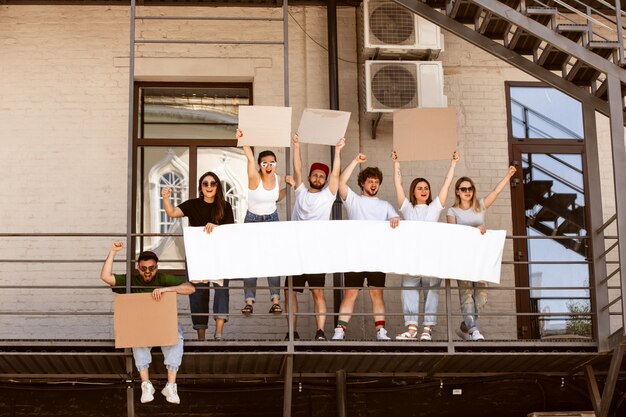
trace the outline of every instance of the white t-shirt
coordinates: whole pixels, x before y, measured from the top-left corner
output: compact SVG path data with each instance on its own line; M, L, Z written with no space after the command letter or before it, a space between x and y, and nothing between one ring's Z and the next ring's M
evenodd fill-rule
M479 202L481 210L477 213L471 208L467 209L463 209L459 207L450 207L447 212L447 216L454 216L456 219L456 223L460 225L465 225L474 227L485 224L485 217L486 209L484 206L484 199L480 199Z
M391 218L398 217L398 214L390 203L377 197L371 197L362 195L358 195L349 188L346 198L343 202L347 211L349 220L390 220Z
M249 189L248 192L248 211L254 214L261 215L268 215L274 213L277 209L276 203L279 197L279 184L278 177L275 173L275 187L270 190L266 190L263 186L262 180L260 180L257 188L253 190Z
M405 220L418 221L437 222L441 212L444 208L441 203L438 196L429 204L420 204L413 206L408 199L405 198L401 207L400 210Z
M308 189L302 182L295 190L295 200L291 219L296 221L305 220L329 220L333 204L336 198L327 187L324 188L318 192L312 193Z

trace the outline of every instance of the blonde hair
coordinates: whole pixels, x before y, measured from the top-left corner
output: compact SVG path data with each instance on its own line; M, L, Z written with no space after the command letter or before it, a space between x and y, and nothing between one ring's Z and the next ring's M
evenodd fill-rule
M473 189L472 198L470 204L470 206L475 213L478 213L482 211L480 205L479 201L476 197L476 187L472 179L464 176L458 179L455 184L455 200L453 207L460 207L460 202L461 202L459 194L456 191L458 191L461 183L465 182L469 182Z

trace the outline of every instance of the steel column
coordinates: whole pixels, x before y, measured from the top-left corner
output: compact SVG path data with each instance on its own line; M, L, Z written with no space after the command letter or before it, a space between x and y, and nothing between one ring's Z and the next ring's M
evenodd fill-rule
M624 297L624 290L626 283L626 274L622 268L626 267L626 246L621 245L621 239L626 239L626 147L624 135L623 100L621 93L621 85L620 80L613 76L607 74L608 84L608 91L610 111L610 126L612 149L613 169L617 223L617 234L620 244L618 248L618 258L620 270L620 286L622 290L621 306L622 316L622 334L624 334L624 323L626 323L626 297Z
M591 295L592 305L592 311L595 313L592 320L595 334L597 338L600 351L609 351L610 321L609 310L605 308L609 303L608 284L605 280L607 274L605 257L601 255L605 252L605 246L604 233L596 231L604 224L602 207L601 182L599 169L600 163L599 159L596 126L595 109L586 102L582 102L582 108L584 132L584 145L585 149L587 188L586 192L587 201L591 202L588 209L589 219L588 232L590 236L590 252L587 257L593 261L591 265L593 281L589 283L593 290Z
M347 417L347 378L345 370L339 370L336 374L337 398L337 417Z
M290 354L285 357L284 380L284 390L283 413L283 417L291 417L292 395L293 373L293 355Z
M622 341L614 350L609 370L602 394L600 406L600 412L596 417L608 417L609 410L611 405L615 388L619 374L624 352L624 342Z
M338 61L337 32L337 15L336 0L327 0L327 23L328 45L328 65L329 87L329 110L339 110L339 102ZM331 218L334 220L342 220L342 203L338 194L332 208ZM343 296L343 291L339 289L333 289L333 299L334 311L338 312ZM343 287L343 273L333 273L333 287ZM333 145L330 150L331 164L331 169L333 165L335 154L335 148ZM333 321L335 327L337 324L338 316L333 316Z

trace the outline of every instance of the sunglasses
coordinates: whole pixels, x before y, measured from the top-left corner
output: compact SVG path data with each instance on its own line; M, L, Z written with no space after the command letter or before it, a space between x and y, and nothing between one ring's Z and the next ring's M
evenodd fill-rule
M209 181L203 181L202 184L202 186L207 187L216 187L217 183L216 181L212 181L208 182Z
M472 192L474 189L474 187L472 186L468 187L460 187L458 188L460 191L465 193L466 192Z
M153 265L148 267L144 266L138 268L143 272L152 272L158 267L155 265Z
M264 161L260 163L260 165L262 168L266 168L268 166L272 167L276 167L277 163L275 161L273 162L268 162Z

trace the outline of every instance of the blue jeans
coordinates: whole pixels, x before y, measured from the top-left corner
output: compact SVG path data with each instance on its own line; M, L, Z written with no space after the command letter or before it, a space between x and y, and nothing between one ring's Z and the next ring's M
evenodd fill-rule
M183 352L183 333L181 324L179 322L178 327L178 344L171 346L161 346L161 349L164 356L164 363L167 369L173 371L178 371L179 367L182 362ZM138 371L148 369L151 362L151 351L152 347L133 347L133 355L136 367Z
M192 283L197 291L189 295L190 305L193 327L195 330L208 328L208 318L210 299L210 283ZM228 321L229 303L229 280L223 280L224 284L223 287L213 283L212 284L215 291L213 305L214 320L219 318ZM193 314L202 314L197 316Z
M478 329L476 321L478 313L482 311L487 301L487 284L482 282L477 282L457 280L461 311L464 316L464 322L470 333Z
M243 280L244 292L244 298L247 304L249 301L254 302L256 297L256 292L257 278L247 278ZM244 223L269 222L273 222L279 220L277 211L268 215L258 215L247 211L245 218ZM280 300L280 277L276 276L274 277L267 277L268 284L270 291L270 298Z
M402 304L405 321L405 326L413 325L418 326L418 320L420 295L421 291L425 293L424 312L424 318L423 325L428 326L432 326L437 324L437 312L441 279L433 277L417 276L402 276L402 289L401 294Z

